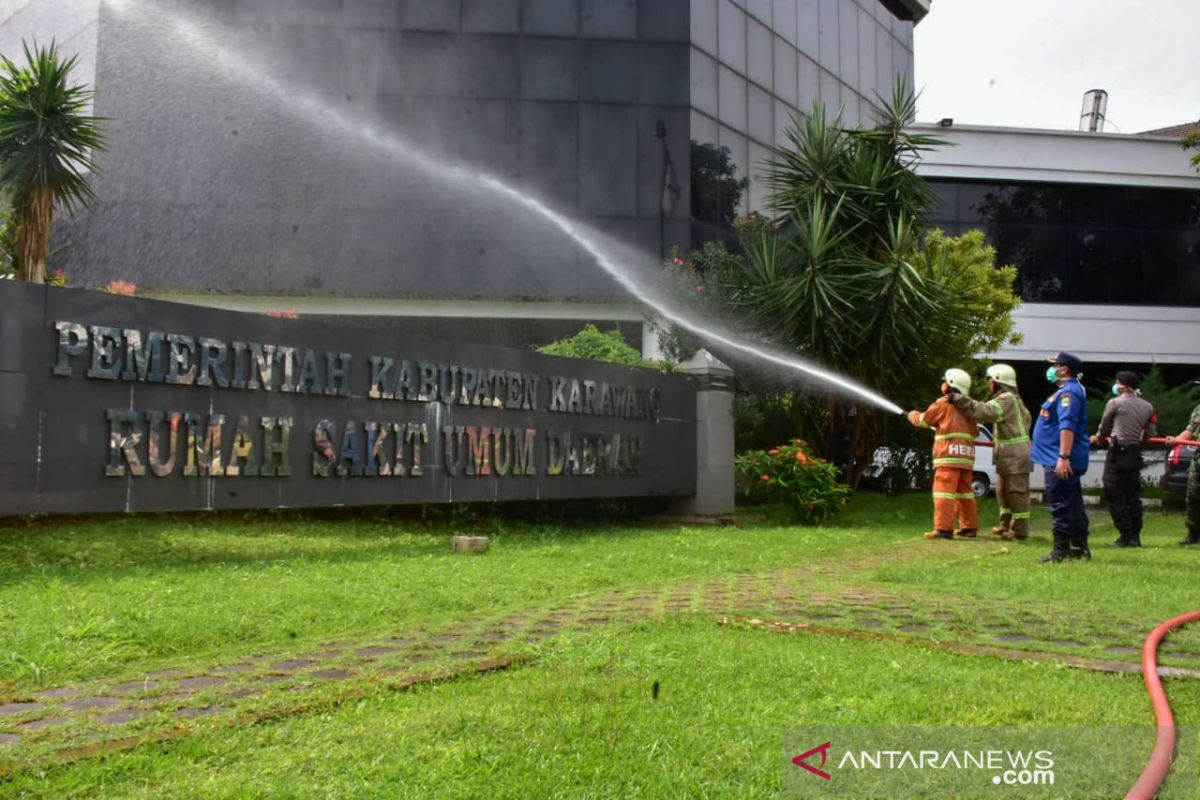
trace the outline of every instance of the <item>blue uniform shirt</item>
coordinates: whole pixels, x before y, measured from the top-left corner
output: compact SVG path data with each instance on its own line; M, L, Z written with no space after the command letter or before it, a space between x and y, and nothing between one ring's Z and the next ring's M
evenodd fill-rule
M1087 427L1088 416L1085 391L1077 380L1071 379L1062 386L1043 403L1034 427L1031 448L1032 461L1037 464L1052 467L1056 465L1060 449L1059 431L1065 429L1074 431L1074 442L1070 457L1070 464L1076 474L1083 474L1088 466L1089 445Z

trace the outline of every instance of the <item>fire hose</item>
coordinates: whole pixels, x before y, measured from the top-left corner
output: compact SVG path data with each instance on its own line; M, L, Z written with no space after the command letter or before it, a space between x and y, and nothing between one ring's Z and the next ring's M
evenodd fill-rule
M1157 626L1145 640L1142 653L1142 670L1144 680L1156 718L1157 732L1151 755L1141 775L1125 795L1125 800L1153 800L1166 777L1174 755L1176 740L1176 730L1174 717L1158 674L1157 649L1163 638L1173 629L1200 619L1200 609L1170 619Z
M1169 632L1188 623L1200 620L1200 609L1166 620L1152 630L1144 643L1142 653L1142 673L1156 721L1157 731L1153 748L1145 768L1137 780L1125 795L1125 800L1153 800L1164 782L1173 760L1177 738L1174 716L1158 673L1157 650L1161 642ZM1144 440L1144 444L1169 446L1188 442L1172 438L1152 437ZM977 442L977 445L992 446L992 442Z
M1146 444L1168 446L1172 446L1180 444L1189 444L1200 445L1200 440L1185 440L1176 438L1160 437L1151 437L1143 440L1142 444ZM980 441L976 440L975 445L985 447L994 447L993 441Z

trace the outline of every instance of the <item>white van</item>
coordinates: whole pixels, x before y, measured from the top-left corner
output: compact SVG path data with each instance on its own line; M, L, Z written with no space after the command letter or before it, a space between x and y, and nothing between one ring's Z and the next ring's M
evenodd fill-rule
M976 497L981 498L985 497L993 491L997 482L997 475L994 464L993 436L989 429L980 423L977 428L975 459L972 481L972 490ZM887 466L894 462L889 448L882 447L875 450L872 463L863 471L863 481L869 485L874 485L886 493L894 493L899 487L894 485L895 473L886 471ZM900 465L907 466L910 458L915 461L916 455L907 452ZM915 476L909 489L925 489L929 487L917 486ZM915 470L907 469L910 476Z

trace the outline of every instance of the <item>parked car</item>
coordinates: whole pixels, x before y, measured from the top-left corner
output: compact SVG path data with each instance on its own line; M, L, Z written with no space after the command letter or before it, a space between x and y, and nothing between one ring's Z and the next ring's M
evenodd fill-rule
M1164 467L1164 472L1160 480L1160 487L1165 491L1182 494L1186 492L1187 476L1191 463L1200 448L1197 444L1177 443L1166 456Z
M927 489L929 476L923 474L920 457L912 451L905 451L896 458L889 447L881 447L874 452L872 461L863 472L863 482L891 495L904 487L921 490ZM972 492L979 498L986 497L995 487L997 479L994 463L993 435L984 425L979 425L972 483Z

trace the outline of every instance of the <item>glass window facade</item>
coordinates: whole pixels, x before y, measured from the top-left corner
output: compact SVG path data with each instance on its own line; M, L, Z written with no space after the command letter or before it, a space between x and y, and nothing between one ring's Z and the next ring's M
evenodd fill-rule
M1200 192L1143 187L1029 183L991 183L932 180L942 202L931 222L954 236L976 227L984 231L997 252L997 263L1017 265L1019 291L1026 301L1133 305L1200 306Z

